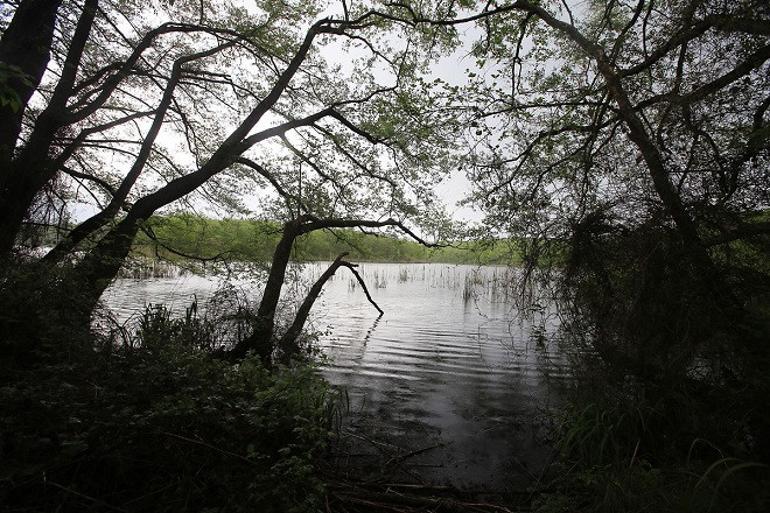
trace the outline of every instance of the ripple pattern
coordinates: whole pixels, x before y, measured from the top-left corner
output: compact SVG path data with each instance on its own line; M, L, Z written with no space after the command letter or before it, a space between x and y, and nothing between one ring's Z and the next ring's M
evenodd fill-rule
M555 312L548 304L526 317L517 309L511 285L518 271L502 267L480 267L433 264L362 264L359 270L373 296L385 313L380 319L353 277L340 270L330 282L314 308L311 328L323 333L320 343L329 361L323 372L332 383L346 388L350 397L353 427L379 430L397 438L394 442L416 447L437 443L445 449L427 454L417 462L430 470L433 480L463 486L499 488L533 472L549 452L542 443L544 411L558 401L558 385L570 379L567 356L549 336L557 327ZM150 301L177 304L181 311L194 293L201 302L215 290L218 280L188 276L174 279L136 281L120 280L106 293L105 302L124 318ZM300 273L309 281L325 270L324 264L308 264Z

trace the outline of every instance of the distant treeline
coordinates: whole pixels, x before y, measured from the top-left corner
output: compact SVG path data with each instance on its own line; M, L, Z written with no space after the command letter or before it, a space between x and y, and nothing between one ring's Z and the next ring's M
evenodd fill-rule
M138 254L158 251L165 257L175 256L168 248L182 254L197 257L209 258L219 255L228 259L246 261L269 261L282 232L280 223L272 221L229 219L209 219L191 215L179 214L171 216L155 216L146 224L156 240L144 233L136 239L135 250ZM294 259L299 261L332 260L345 251L349 253L348 259L355 261L401 262L427 262L485 264L508 264L518 262L518 254L514 242L505 240L463 242L440 248L427 248L416 242L387 234L375 235L351 229L332 230L312 232L299 238L294 248Z

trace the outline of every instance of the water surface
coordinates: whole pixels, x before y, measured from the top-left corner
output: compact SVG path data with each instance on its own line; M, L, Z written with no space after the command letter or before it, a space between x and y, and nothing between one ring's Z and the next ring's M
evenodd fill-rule
M460 487L499 489L524 486L538 477L551 452L544 441L546 412L558 399L558 385L568 378L566 359L547 335L557 328L554 314L546 304L532 317L517 309L511 285L518 271L501 267L480 267L437 264L361 264L360 271L374 299L386 313L380 318L348 270L340 269L314 307L311 328L321 332L320 345L328 359L323 370L330 381L345 388L350 399L350 412L345 429L357 443L345 448L349 463L402 473L393 478L419 478L434 483L449 483ZM216 290L219 279L189 275L170 278L117 281L105 295L105 301L122 319L143 308L146 302L163 302L182 312L195 294L200 304ZM325 267L322 263L306 265L300 273L306 279L288 290L286 296L298 296ZM418 453L402 460L392 456Z

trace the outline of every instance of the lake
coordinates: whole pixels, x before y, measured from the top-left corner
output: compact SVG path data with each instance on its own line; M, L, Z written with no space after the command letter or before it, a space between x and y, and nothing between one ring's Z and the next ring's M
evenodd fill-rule
M559 388L570 380L567 357L552 338L559 324L552 306L540 306L529 316L518 310L511 284L520 271L503 267L432 264L400 264L362 263L359 270L374 299L386 313L380 318L350 273L343 268L328 282L322 297L314 305L310 328L321 332L320 346L327 359L323 367L326 378L346 390L350 409L343 429L354 442L339 450L348 466L393 472L392 479L418 478L427 482L476 489L520 489L536 480L552 454L546 440L549 411L559 403ZM184 275L172 278L118 279L105 294L103 301L122 320L142 309L146 303L165 303L182 314L194 295L201 304L215 291L220 280L215 277ZM304 264L298 274L304 278L296 285L287 289L287 297L306 288L309 281L326 269L323 263Z

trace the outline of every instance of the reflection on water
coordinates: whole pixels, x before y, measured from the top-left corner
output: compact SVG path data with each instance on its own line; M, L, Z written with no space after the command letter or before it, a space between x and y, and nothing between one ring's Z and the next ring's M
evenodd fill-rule
M530 322L518 314L511 297L512 270L499 267L454 266L441 264L361 264L360 271L374 299L386 313L380 318L353 277L342 268L330 281L313 311L312 328L323 332L320 343L329 360L324 369L329 381L347 388L352 412L348 429L389 440L392 444L413 449L441 446L410 459L408 463L431 481L448 481L457 486L496 488L521 485L538 475L549 450L542 442L544 412L557 400L556 385L569 378L565 357L543 333L554 332L556 322L547 307L541 308ZM104 302L123 318L144 307L145 302L163 302L182 312L194 293L201 303L215 290L218 280L189 275L176 278L143 280L118 280L105 295ZM301 272L308 280L320 274L326 266L311 263Z

